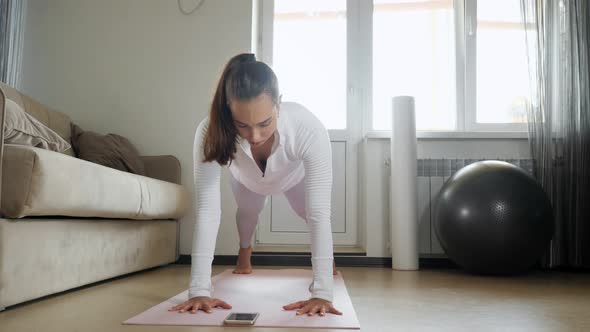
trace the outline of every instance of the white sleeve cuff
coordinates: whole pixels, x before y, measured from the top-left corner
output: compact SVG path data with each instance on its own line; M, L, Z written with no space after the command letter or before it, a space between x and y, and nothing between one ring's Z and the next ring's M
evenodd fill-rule
M207 297L211 297L211 292L207 290L202 290L194 289L196 290L189 289L188 295L188 299L201 296Z

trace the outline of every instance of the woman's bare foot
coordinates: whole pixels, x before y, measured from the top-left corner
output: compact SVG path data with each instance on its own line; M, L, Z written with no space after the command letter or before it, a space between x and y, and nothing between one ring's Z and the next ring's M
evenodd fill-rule
M335 261L333 261L333 275L337 275L337 272L336 268Z
M252 273L252 268L250 258L251 260L252 249L251 245L247 248L240 248L236 267L233 272L235 274L248 274Z

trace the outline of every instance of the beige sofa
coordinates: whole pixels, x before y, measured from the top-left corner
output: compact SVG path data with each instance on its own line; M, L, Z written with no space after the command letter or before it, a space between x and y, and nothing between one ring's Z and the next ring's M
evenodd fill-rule
M9 306L87 284L136 271L175 262L179 256L179 218L183 216L188 206L188 194L180 184L180 162L173 156L143 156L147 177L120 171L76 158L71 150L61 153L28 146L6 144L0 140L0 311ZM9 86L0 82L0 123L4 124L4 116L5 99L10 99L66 140L70 142L70 119L63 113L51 110ZM0 138L4 137L4 125L0 129Z

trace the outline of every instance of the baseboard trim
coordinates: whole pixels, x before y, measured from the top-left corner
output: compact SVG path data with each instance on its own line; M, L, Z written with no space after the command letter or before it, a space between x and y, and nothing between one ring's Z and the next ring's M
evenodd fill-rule
M251 260L253 265L258 266L311 266L310 256L299 253L295 254L284 254L280 255L276 253L268 254L263 254L253 253ZM342 267L392 267L392 261L390 257L374 257L352 256L345 256L335 255L334 258L337 266ZM457 265L447 258L419 258L419 264L421 268L457 268ZM234 265L237 259L237 255L215 255L213 261L213 265ZM190 255L180 255L180 259L174 263L190 265L191 261Z

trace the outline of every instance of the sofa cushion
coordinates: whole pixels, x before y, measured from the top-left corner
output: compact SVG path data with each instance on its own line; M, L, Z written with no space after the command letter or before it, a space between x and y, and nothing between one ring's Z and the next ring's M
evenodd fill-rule
M138 152L128 139L122 136L114 134L101 135L91 131L84 131L78 126L72 123L72 135L71 139L77 157L89 161L119 170L141 175L145 175L145 168L143 162L140 158Z
M97 164L55 152L28 146L10 145L5 145L3 165L1 215L10 218L21 218L27 216L59 216L137 219L177 219L182 217L188 206L188 194L183 186L117 170Z
M19 104L7 98L5 106L4 142L10 144L28 145L46 149L59 152L63 152L71 148L71 145L67 142L54 131L46 126L29 114L25 112Z

